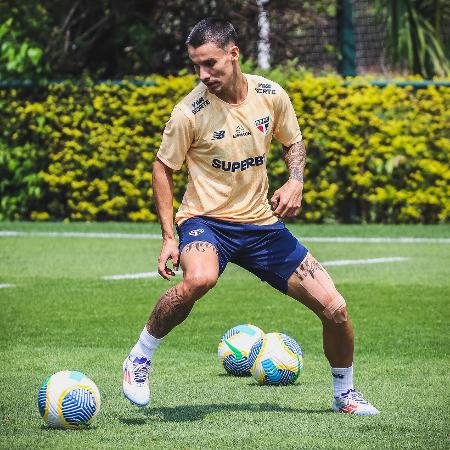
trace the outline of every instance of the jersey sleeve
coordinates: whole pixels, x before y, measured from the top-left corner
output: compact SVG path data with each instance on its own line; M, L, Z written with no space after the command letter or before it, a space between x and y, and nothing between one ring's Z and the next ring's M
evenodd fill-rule
M302 136L294 109L288 95L284 89L280 88L280 93L274 100L275 125L274 130L274 137L283 145L287 147L291 146L293 144L302 140Z
M188 151L194 139L194 129L190 120L182 110L176 106L173 111L169 120L166 124L163 135L161 144L156 156L167 166L174 170L179 170L182 166Z

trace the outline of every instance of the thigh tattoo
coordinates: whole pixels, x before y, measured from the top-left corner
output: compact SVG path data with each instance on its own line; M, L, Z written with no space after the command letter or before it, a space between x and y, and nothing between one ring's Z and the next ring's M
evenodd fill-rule
M323 306L323 313L327 318L339 323L343 322L347 320L347 314L344 309L346 305L344 298L337 290L330 276L323 267L312 255L308 253L304 260L295 271L295 274L298 279L300 284L306 291L306 292Z
M218 254L217 250L215 246L209 242L205 241L195 241L186 245L185 248L186 253L188 253L194 250L200 252L205 252L208 248L212 248L214 252L218 255Z

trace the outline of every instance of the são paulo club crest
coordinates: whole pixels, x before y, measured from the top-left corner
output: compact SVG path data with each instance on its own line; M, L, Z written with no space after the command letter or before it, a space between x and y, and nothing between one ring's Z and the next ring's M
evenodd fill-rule
M255 120L255 124L258 130L264 134L265 135L266 135L270 127L270 116L268 116Z
M203 233L204 231L204 229L194 229L196 230L191 230L189 233L189 235L193 236L197 236Z

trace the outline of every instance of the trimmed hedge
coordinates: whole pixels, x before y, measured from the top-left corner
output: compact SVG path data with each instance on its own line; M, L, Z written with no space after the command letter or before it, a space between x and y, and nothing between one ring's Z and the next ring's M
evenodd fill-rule
M155 221L156 217L152 188L151 165L161 140L161 133L174 105L195 86L195 76L187 75L176 77L154 77L155 86L140 86L125 82L120 85L78 85L69 83L55 84L40 90L0 89L0 219L63 220L108 220ZM308 153L302 219L311 222L339 222L436 223L447 222L450 208L449 158L450 88L430 86L425 89L389 86L383 88L370 85L366 79L356 79L357 84L346 87L338 76L315 77L306 73L301 79L291 79L286 86L298 116ZM286 179L286 167L281 158L281 146L274 141L268 160L271 190L278 188ZM186 179L185 170L175 173L175 207L181 201Z

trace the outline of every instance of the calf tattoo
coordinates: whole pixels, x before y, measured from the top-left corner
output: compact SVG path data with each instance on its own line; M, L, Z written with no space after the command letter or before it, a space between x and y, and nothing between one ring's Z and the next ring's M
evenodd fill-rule
M290 147L283 146L283 159L286 163L288 168L289 174L289 178L295 180L303 182L303 175L306 162L306 150L303 141L293 143Z
M176 286L174 286L164 293L159 300L152 313L147 323L147 328L152 335L158 338L161 338L171 331L174 327L182 322L189 314L193 306L192 302L186 302L182 295L180 288Z
M209 242L205 241L195 241L186 245L185 249L186 253L188 253L194 250L201 252L205 252L207 248L212 248L215 253L218 254L217 250L215 246Z

